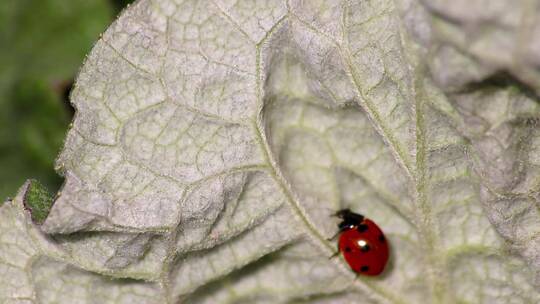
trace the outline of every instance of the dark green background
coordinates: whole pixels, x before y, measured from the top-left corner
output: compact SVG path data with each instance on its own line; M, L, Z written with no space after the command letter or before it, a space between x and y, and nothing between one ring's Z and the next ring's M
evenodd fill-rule
M33 178L38 180L55 193L63 181L53 170L55 159L61 149L73 112L68 101L68 97L72 82L86 55L100 35L114 19L116 14L131 1L121 0L0 0L0 204L6 197L12 197L25 180Z

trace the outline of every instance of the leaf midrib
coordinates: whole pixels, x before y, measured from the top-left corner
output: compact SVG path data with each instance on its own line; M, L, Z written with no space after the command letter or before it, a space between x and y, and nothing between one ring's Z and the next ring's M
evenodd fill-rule
M261 81L263 68L261 63L262 61L262 55L261 48L277 29L288 19L291 13L289 9L287 14L276 23L263 39L256 46L256 77L257 81L256 86L257 96L259 108L258 117L255 123L254 127L258 141L266 161L269 165L271 174L285 195L290 206L300 220L302 225L306 228L306 232L311 235L313 239L317 241L323 255L331 256L334 252L334 246L328 242L324 236L314 225L311 221L296 197L289 184L282 174L274 158L265 135L264 121L263 117L264 97L264 89ZM399 296L361 277L354 281L353 286L360 290L370 289L373 292L393 303L400 304L404 303ZM338 267L340 271L350 275L351 273L347 271L347 267L343 261L339 260L340 267ZM226 20L233 22L230 18Z

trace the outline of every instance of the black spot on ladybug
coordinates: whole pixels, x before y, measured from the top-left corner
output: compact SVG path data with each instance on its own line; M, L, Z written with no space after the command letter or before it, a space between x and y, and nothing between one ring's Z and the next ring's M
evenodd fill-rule
M351 252L352 251L350 247L346 247L345 250L345 252Z
M365 265L363 266L361 266L360 271L363 272L367 272L369 269L369 267Z
M368 230L368 226L364 224L361 224L357 226L357 231L361 232L361 233L366 231Z
M381 234L378 238L380 242L384 243L385 241L385 236Z
M369 244L365 244L364 246L360 246L362 247L360 248L362 252L367 252L371 249L370 248Z

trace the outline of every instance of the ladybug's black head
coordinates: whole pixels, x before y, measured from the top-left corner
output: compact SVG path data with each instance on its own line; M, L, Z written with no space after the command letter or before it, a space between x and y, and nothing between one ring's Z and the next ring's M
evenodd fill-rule
M338 226L341 230L355 226L359 225L364 219L364 216L360 214L352 212L350 209L342 209L338 211L333 215L338 217L343 220L338 224Z

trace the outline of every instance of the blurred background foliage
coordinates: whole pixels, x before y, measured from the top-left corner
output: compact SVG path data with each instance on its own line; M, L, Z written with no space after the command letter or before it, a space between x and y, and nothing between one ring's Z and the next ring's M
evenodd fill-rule
M59 189L63 179L53 170L55 158L61 149L73 112L68 100L69 93L73 80L91 47L124 6L133 1L127 0L0 0L0 203L7 197L12 197L25 180L32 178L39 180L48 188L52 190Z

